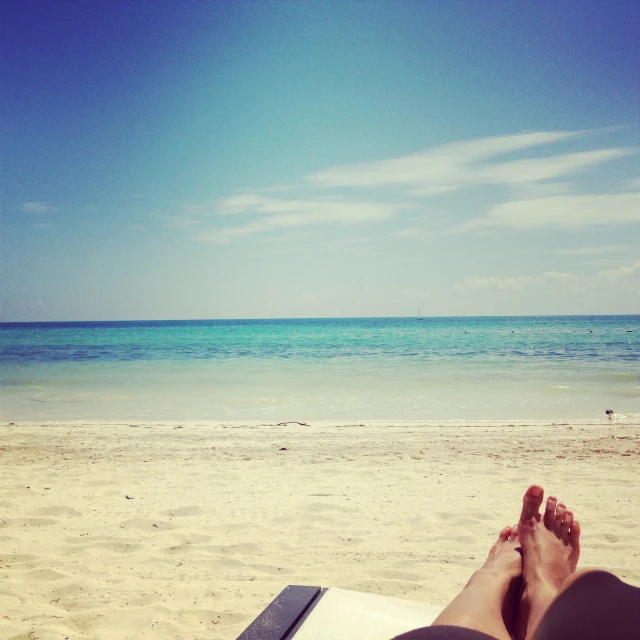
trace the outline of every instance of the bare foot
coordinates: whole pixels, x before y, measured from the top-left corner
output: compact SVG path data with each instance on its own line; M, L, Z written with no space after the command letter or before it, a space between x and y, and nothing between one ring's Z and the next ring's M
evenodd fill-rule
M518 640L523 640L531 638L542 616L566 579L575 571L578 561L580 528L578 522L574 520L572 512L567 510L565 505L551 496L547 500L543 517L539 511L544 495L542 487L533 484L524 495L521 517L518 526L518 535L523 555L523 589L515 629L515 635Z
M515 525L511 527L506 527L501 531L498 539L491 549L487 560L482 568L502 575L502 579L509 582L502 603L502 618L509 635L513 634L521 589L522 559L518 537L518 529Z
M486 570L490 570L500 574L508 573L510 577L521 575L522 566L522 558L518 550L518 537L517 524L512 527L508 526L500 531L498 539L491 548L486 561L479 571Z
M432 625L451 625L477 630L500 640L510 640L519 595L522 560L519 550L517 526L504 528L500 533L498 539L492 547L483 566L474 573L464 589L438 617Z

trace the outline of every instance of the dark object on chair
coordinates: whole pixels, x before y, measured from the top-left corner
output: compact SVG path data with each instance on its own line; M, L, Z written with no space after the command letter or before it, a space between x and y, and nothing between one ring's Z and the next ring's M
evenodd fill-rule
M290 640L311 611L320 600L326 589L310 586L289 585L284 589L236 640Z

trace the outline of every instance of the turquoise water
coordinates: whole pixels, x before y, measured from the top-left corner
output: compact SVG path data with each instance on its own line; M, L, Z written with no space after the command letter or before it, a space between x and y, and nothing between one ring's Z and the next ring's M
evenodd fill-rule
M609 407L619 416L633 420L640 416L639 344L640 316L581 316L571 317L381 318L339 319L49 323L0 324L0 351L2 395L1 420L124 419L298 420L423 420L428 421L601 419Z

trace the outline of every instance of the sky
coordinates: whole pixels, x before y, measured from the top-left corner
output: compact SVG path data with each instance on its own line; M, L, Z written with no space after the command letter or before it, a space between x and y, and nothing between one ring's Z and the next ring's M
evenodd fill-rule
M623 0L329 1L65 1L3 0L0 10L1 219L0 236L0 321L25 321L401 316L517 315L640 313L640 3Z

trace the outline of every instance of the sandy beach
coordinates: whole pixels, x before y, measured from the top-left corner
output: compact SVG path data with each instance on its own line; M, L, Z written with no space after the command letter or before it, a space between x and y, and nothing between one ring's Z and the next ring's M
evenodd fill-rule
M455 595L485 556L499 529L517 521L522 493L530 482L538 482L572 507L583 528L581 567L604 567L631 583L640 586L640 511L638 503L640 424L600 423L450 426L380 423L339 425L326 423L272 425L241 423L4 423L0 428L1 487L0 492L0 637L10 639L235 638L286 584L334 586L444 605Z

